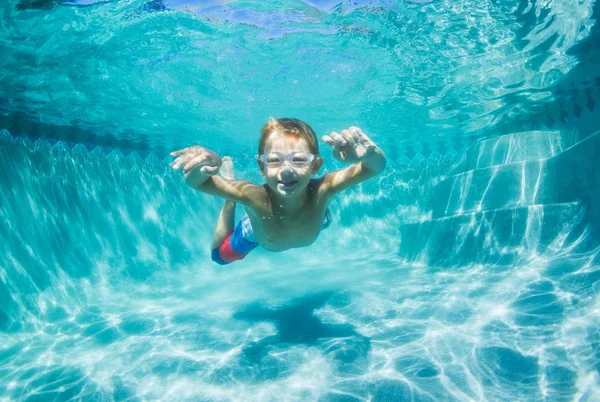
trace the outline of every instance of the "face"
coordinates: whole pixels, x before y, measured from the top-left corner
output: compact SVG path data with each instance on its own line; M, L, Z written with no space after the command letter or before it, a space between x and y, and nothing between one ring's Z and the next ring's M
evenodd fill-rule
M313 161L305 167L298 167L292 166L290 162L286 161L278 167L270 167L261 164L262 169L261 173L265 176L267 184L275 193L285 198L290 198L302 193L309 183L312 175L317 173L322 163L322 159L318 158ZM311 153L308 143L304 139L289 135L278 133L272 133L266 140L264 153L278 153L287 156L293 153L298 152Z

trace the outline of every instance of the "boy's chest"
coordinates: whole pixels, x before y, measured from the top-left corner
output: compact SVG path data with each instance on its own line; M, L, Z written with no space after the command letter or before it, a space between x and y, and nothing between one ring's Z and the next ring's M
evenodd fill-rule
M258 242L266 249L270 251L281 251L291 248L307 246L313 243L317 238L321 230L325 213L325 209L318 206L300 212L294 216L283 216L272 212L264 213L257 215L251 219L253 227L254 234Z

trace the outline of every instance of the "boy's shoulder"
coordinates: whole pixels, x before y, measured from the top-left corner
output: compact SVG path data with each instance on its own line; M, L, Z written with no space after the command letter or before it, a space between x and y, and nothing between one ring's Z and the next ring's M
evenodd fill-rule
M327 191L330 186L329 182L330 178L326 174L316 178L311 179L311 184L310 182L311 189L311 193L319 200L325 199L328 195L328 191Z
M262 210L270 203L270 199L267 188L267 184L261 185L254 184L252 185L248 185L245 190L247 194L247 200L250 202L245 206L253 208L257 210Z

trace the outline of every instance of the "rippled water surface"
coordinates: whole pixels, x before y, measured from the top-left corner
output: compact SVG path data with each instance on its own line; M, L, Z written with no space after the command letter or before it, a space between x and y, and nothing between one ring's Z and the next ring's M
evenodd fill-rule
M594 1L509 0L505 1L186 1L5 0L0 6L0 400L329 401L544 401L600 401L600 176L596 162L600 157L600 56L599 7ZM258 249L241 262L221 267L211 262L208 248L221 201L192 191L168 165L168 151L197 143L233 157L238 177L261 183L254 159L259 129L270 116L301 118L312 125L318 136L354 125L362 127L389 157L384 173L340 195L331 204L333 222L312 246L276 254ZM321 143L326 172L342 167Z

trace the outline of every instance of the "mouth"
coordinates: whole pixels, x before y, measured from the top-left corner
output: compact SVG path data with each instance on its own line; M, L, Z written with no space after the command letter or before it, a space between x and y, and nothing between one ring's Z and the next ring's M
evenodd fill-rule
M293 186L298 182L296 181L285 182L283 181L278 181L278 184L285 188L289 188Z

